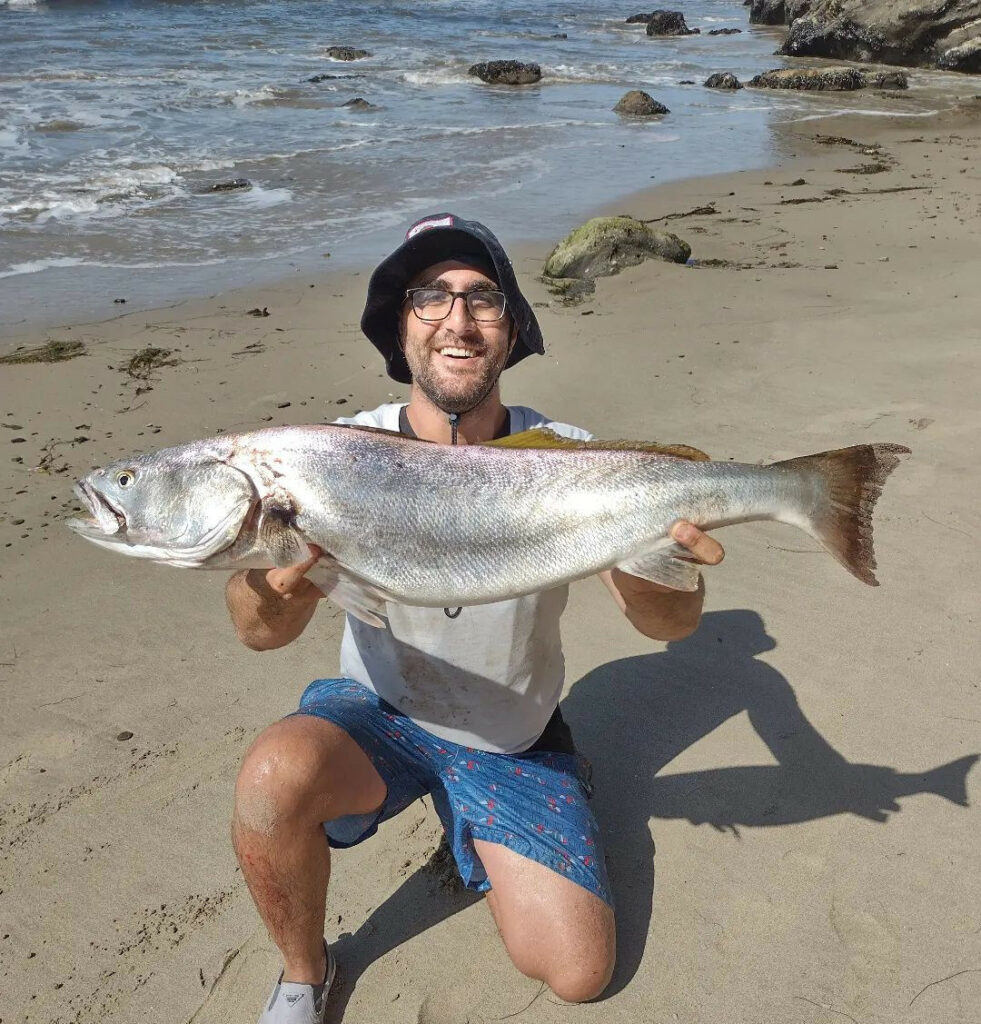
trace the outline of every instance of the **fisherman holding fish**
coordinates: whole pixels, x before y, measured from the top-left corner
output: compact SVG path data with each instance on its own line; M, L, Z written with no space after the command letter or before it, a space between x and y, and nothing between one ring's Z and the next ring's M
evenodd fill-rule
M590 771L558 709L564 666L558 627L569 587L563 585L507 600L453 609L375 604L374 611L350 597L338 678L315 681L303 694L298 712L264 730L246 755L237 784L233 839L240 864L256 905L286 964L259 1024L315 1024L323 1021L336 964L323 936L331 848L354 846L425 793L430 793L466 886L484 893L508 952L519 971L547 983L560 998L575 1002L596 998L610 981L615 957L614 912L597 825L589 806ZM340 423L378 428L443 445L507 444L507 438L538 427L575 440L589 440L586 430L558 423L529 408L502 404L499 379L503 370L544 349L539 325L499 241L484 225L442 213L414 223L401 246L379 265L370 281L361 329L384 357L390 377L412 386L408 405L388 404ZM317 578L325 554L313 545L293 567L239 571L227 584L227 603L239 638L254 651L281 648L304 632L326 591L343 604L344 578ZM695 566L721 562L723 548L690 522L676 522L670 532L688 574L683 591L614 568L600 575L629 621L642 633L657 640L678 640L696 630L705 592ZM490 535L498 509L486 508Z
M303 693L297 713L263 731L245 757L237 785L233 837L244 877L285 963L260 1024L314 1024L322 1020L336 965L323 937L331 847L354 846L418 798L430 794L465 885L486 895L504 942L517 967L571 1002L597 997L610 980L614 959L614 914L596 822L589 809L590 773L558 708L565 673L558 626L572 581L599 574L632 624L651 639L678 640L697 628L704 594L699 565L719 563L724 551L705 531L736 523L773 519L804 530L860 581L875 587L872 514L886 479L909 449L892 443L861 444L764 465L717 461L688 446L590 439L586 431L500 401L499 376L504 369L543 348L540 330L499 241L483 225L444 214L420 221L371 277L361 328L384 356L392 378L412 385L408 405L389 404L339 423L280 427L214 437L126 458L92 471L74 488L84 513L67 524L83 538L121 554L196 569L243 569L227 583L227 601L239 638L256 651L283 647L304 632L323 596L347 611L339 677L317 680Z

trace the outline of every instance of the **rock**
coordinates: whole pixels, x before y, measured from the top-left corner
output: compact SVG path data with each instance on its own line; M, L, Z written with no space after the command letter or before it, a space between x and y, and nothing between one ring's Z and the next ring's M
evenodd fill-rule
M867 87L888 90L908 90L908 75L901 71L889 71L887 72L863 72Z
M908 85L907 75L901 71L878 72L846 67L825 68L786 68L767 71L753 78L748 84L753 87L762 88L796 89L806 91L850 91L867 88L890 89L906 89Z
M750 23L766 25L790 25L797 18L807 13L812 4L813 0L750 0Z
M939 69L969 73L981 73L981 38L976 38L957 46L953 47L942 52L937 59L936 65Z
M360 111L367 111L380 109L376 105L366 100L362 97L356 97L343 103L342 107Z
M632 90L624 94L613 109L617 113L635 116L654 116L670 113L669 109L642 90Z
M754 77L748 84L752 87L760 88L793 89L807 91L851 91L866 87L866 81L862 72L856 69L843 67L802 69L794 68L770 70Z
M590 283L597 277L613 275L625 267L638 264L651 257L677 263L685 263L691 255L690 247L673 233L653 229L632 217L617 216L593 218L572 232L552 251L543 268L543 280L546 284L557 279L564 291L575 293L575 286L568 279L581 280Z
M627 24L637 24L641 23L645 24L649 23L654 14L650 14L638 13L640 14L635 14L628 17L625 22Z
M742 84L734 74L727 72L723 73L714 73L704 83L705 87L709 88L731 90L738 90L743 88Z
M242 178L238 178L227 181L216 183L207 188L206 192L210 193L231 191L238 190L246 190L251 189L252 185L248 179Z
M743 30L736 28L722 28L718 29L713 29L708 31L707 35L712 36L724 36L736 34L741 34Z
M581 278L550 278L543 275L542 280L548 291L565 305L574 305L594 293L595 289L594 281Z
M490 84L521 85L537 83L541 78L541 70L539 65L534 63L527 63L511 60L499 60L473 64L467 73L478 77L483 81Z
M324 81L350 79L361 77L364 76L353 74L346 75L324 74L318 74L307 79L308 82L317 84Z
M347 46L330 46L325 51L325 55L333 59L348 62L365 58L371 56L370 52L366 50Z
M957 70L981 71L981 0L857 0L813 0L809 12L794 21L781 52L788 55L822 57L908 66L952 68L955 64Z
M683 12L658 10L652 13L647 23L647 36L670 36L699 34L700 29L690 29L686 24Z
M693 80L680 80L678 84L683 85L694 85L697 83Z

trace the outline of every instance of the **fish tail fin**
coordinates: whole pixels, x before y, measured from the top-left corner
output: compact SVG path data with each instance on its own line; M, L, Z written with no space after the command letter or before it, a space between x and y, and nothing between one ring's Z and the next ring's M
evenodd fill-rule
M857 446L825 452L775 463L774 466L802 473L807 477L818 478L816 505L805 512L805 521L798 523L827 548L834 557L858 579L872 586L879 585L874 573L876 564L873 547L872 513L886 479L909 449L900 445L883 443Z
M945 798L956 805L969 807L966 785L968 773L981 757L979 754L967 755L931 770L922 776L923 790Z

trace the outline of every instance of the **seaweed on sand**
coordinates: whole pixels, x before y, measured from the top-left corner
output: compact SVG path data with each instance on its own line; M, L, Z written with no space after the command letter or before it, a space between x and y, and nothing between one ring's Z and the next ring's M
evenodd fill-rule
M153 371L164 366L176 366L180 360L176 358L170 358L172 350L149 346L133 355L120 369L130 377L136 380L147 381Z
M6 364L49 363L68 360L85 354L85 344L80 341L62 341L50 340L43 345L31 348L18 348L12 352L0 355L0 363Z

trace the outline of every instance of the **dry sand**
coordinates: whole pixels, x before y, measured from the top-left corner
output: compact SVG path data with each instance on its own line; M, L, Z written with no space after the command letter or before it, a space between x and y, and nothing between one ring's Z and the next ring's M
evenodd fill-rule
M692 244L700 268L650 262L603 281L581 307L540 306L549 352L506 375L506 397L607 435L686 441L724 459L767 460L870 440L908 443L914 454L890 481L876 521L881 589L862 588L799 532L755 525L725 530L726 564L709 572L707 614L693 639L665 647L633 633L596 582L576 585L566 621L568 681L564 710L593 764L620 922L620 965L607 997L591 1006L566 1007L511 968L483 902L453 891L452 872L428 862L439 833L430 807L417 804L363 847L337 855L327 923L342 966L329 1020L463 1024L489 1021L554 1022L976 1024L981 1018L981 771L969 769L981 748L979 496L980 116L976 107L932 121L845 119L787 129L788 161L778 169L685 182L616 204L623 212L654 219L712 204L717 212L663 221ZM308 680L335 672L341 615L325 606L300 642L263 656L237 646L225 614L220 574L176 572L107 555L62 528L73 477L117 454L260 424L321 421L401 395L357 329L366 273L300 281L49 332L46 337L85 342L86 356L54 365L0 366L0 622L0 1020L14 1022L252 1024L280 966L250 902L227 839L235 767L254 734L293 706ZM518 271L534 302L549 301L535 278L549 245L518 253ZM135 380L122 367L148 345L178 360ZM875 175L848 170L869 162L889 165ZM823 145L814 133L855 140Z

